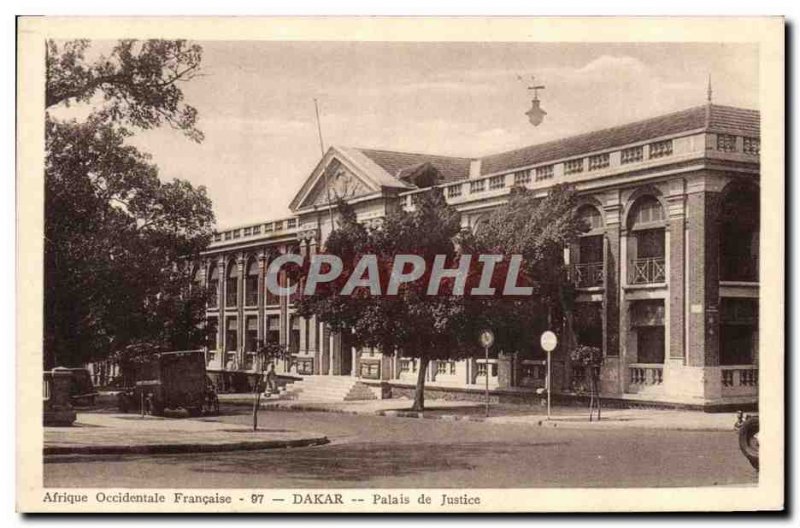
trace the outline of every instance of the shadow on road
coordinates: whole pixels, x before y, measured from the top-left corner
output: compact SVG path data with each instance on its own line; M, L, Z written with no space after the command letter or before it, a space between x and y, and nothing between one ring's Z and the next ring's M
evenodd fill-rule
M398 477L430 472L453 470L470 470L476 467L471 461L480 458L485 463L488 457L503 457L520 454L521 450L527 450L533 456L543 456L543 450L566 446L570 442L521 443L494 444L489 454L484 443L464 444L456 446L430 443L411 446L399 443L368 444L364 443L331 444L322 448L303 449L302 456L287 456L285 451L265 451L262 456L255 460L251 453L236 453L228 454L214 464L195 469L204 473L217 473L270 475L315 481L325 481L333 479L340 481L367 481L373 478Z

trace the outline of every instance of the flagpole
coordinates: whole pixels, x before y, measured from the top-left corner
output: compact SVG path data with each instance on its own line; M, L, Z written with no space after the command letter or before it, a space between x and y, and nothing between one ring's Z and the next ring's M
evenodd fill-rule
M318 132L319 144L321 152L321 156L325 157L325 150L322 132L318 101L315 97L313 100L315 108ZM330 191L330 178L327 170L325 170L325 182L328 205L329 218L332 232L335 229L334 224Z

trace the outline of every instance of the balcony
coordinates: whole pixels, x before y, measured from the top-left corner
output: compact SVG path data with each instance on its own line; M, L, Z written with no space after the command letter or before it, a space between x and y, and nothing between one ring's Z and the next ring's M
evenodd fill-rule
M650 257L646 258L634 259L631 263L630 278L629 283L634 285L643 284L666 283L666 277L665 261L664 257Z
M574 278L576 287L580 288L603 287L604 269L604 264L601 260L600 262L582 263L574 265Z

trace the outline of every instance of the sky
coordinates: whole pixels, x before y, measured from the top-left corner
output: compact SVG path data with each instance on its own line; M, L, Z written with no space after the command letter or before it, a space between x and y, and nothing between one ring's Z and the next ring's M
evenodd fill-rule
M469 157L494 153L703 104L710 74L715 103L758 109L758 48L747 44L607 44L313 42L216 42L200 42L204 49L202 75L183 85L187 103L197 107L205 140L199 146L170 128L139 133L130 141L152 155L163 179L181 178L206 187L213 203L219 229L289 216L288 204L321 157L313 99L318 98L325 148L333 144ZM531 126L525 114L532 98L518 75L547 87L540 92L541 106L549 113L540 127Z

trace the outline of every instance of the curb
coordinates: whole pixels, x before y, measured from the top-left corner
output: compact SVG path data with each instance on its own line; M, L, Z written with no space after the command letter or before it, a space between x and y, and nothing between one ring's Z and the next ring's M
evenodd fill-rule
M527 421L504 421L502 416L492 416L488 417L475 415L461 415L449 414L427 415L423 412L390 409L373 411L364 411L336 408L326 408L303 404L293 405L281 405L275 402L262 402L260 409L287 412L297 411L304 412L323 412L340 414L405 418L486 423L504 425L523 425L527 426L572 429L618 430L631 429L660 431L703 432L726 432L728 428L701 426L695 427L679 426L662 426L651 424L616 423L610 420L589 422L576 420L565 421L540 419ZM233 401L225 403L236 405Z
M305 438L286 440L256 440L216 444L202 443L176 443L133 445L66 446L60 445L44 446L43 451L44 456L69 455L80 455L159 454L206 453L214 452L245 451L268 449L304 447L328 444L329 440L325 435Z

